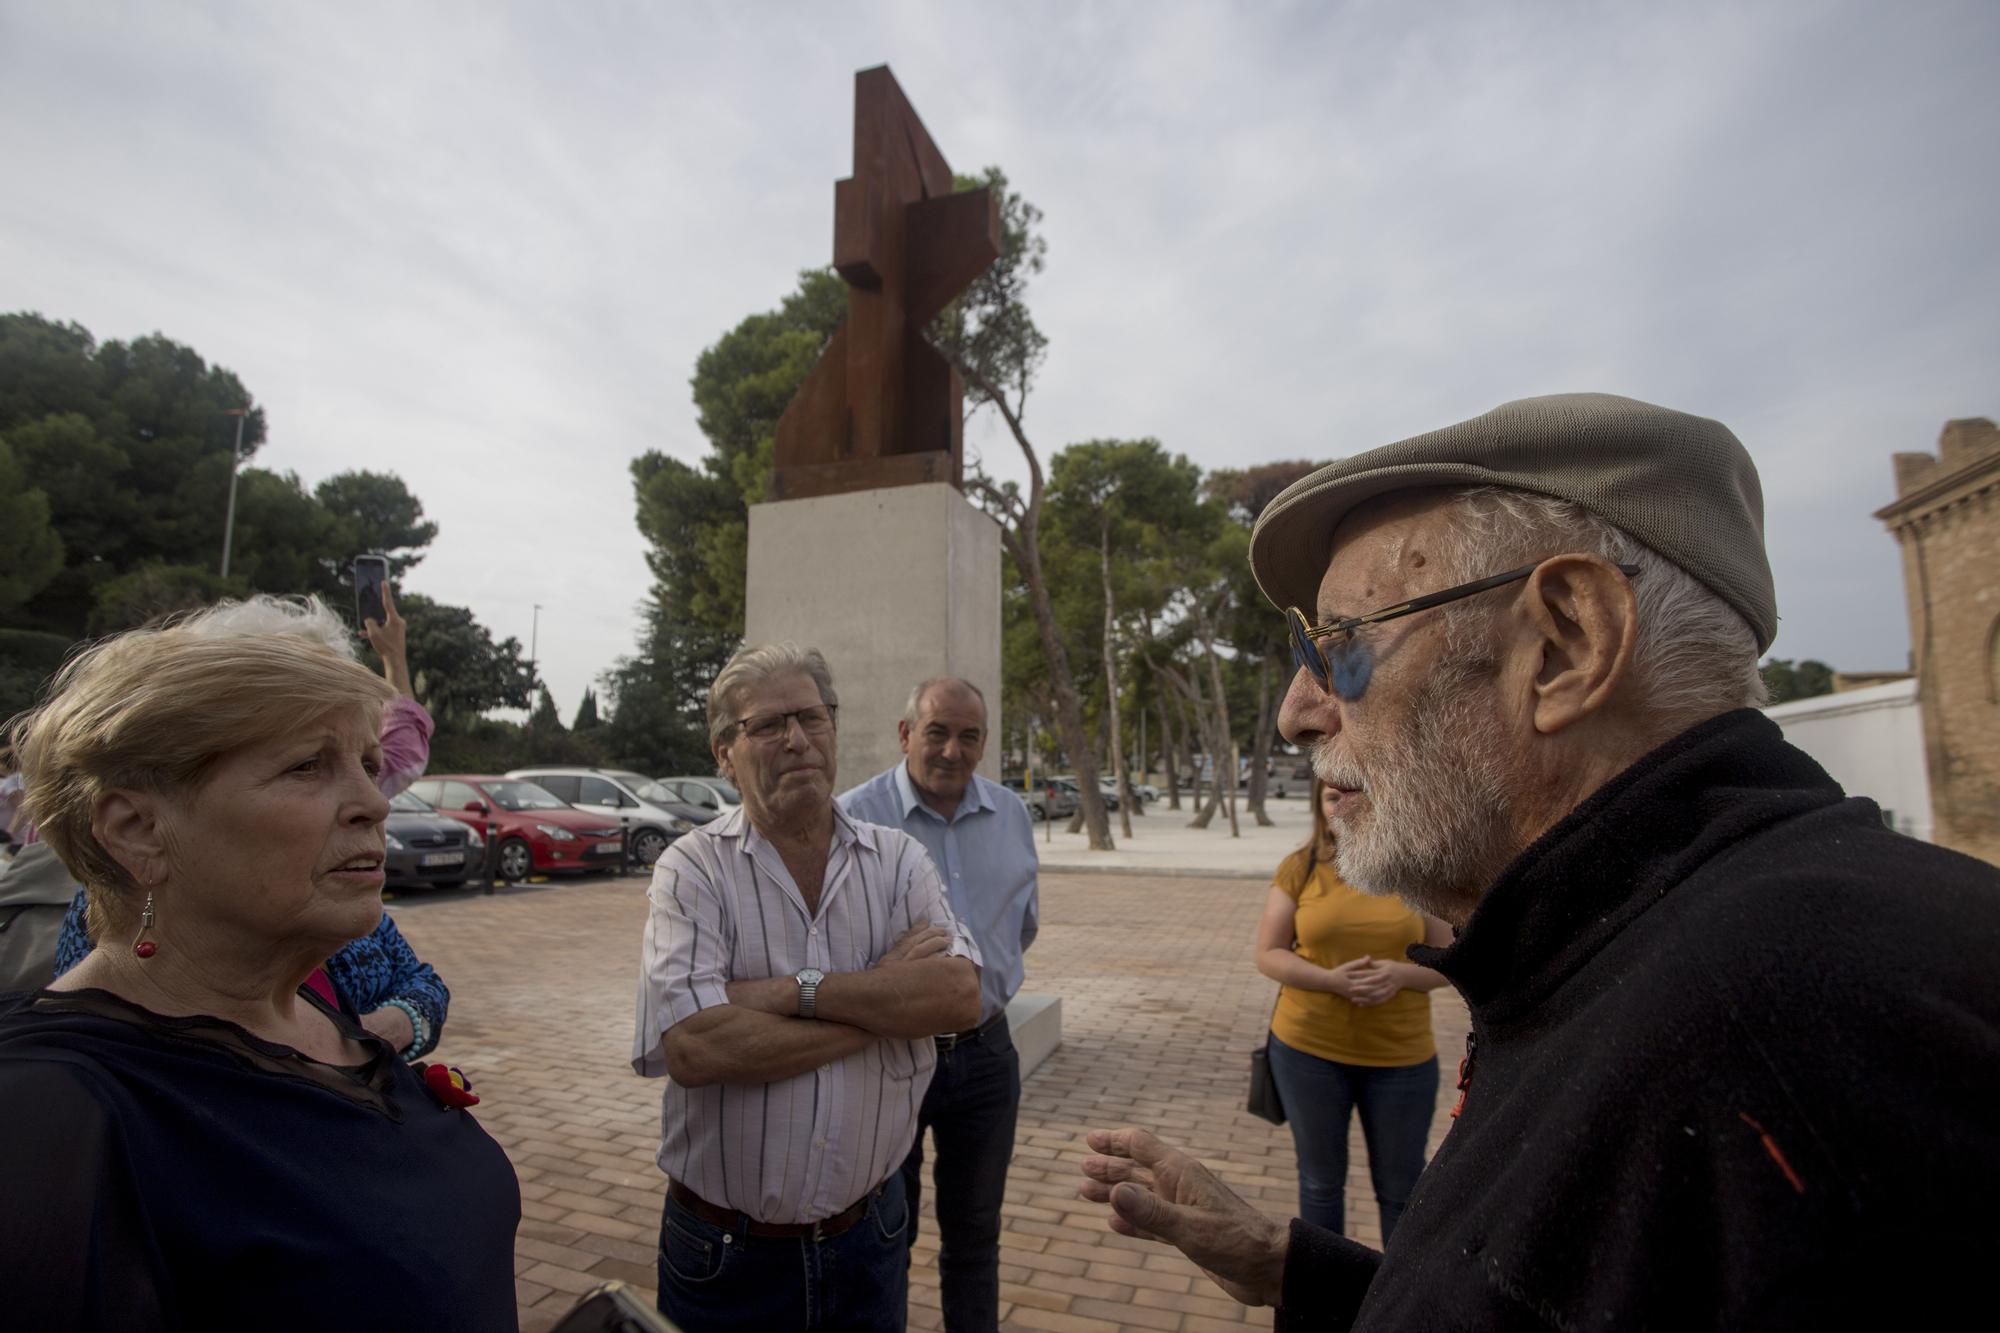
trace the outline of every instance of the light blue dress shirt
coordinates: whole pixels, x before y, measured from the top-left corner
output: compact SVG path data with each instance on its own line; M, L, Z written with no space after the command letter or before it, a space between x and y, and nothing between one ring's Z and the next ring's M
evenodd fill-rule
M938 870L955 915L971 932L981 954L982 1025L1004 1010L1024 979L1023 955L1038 933L1038 862L1029 814L1021 798L1007 788L975 774L949 823L923 802L909 776L906 763L901 763L842 795L839 802L851 818L902 830L922 843Z

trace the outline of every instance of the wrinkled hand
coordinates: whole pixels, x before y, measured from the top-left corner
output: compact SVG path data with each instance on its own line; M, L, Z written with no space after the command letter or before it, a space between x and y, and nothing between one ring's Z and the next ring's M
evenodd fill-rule
M385 619L379 622L371 619L363 620L363 634L383 662L385 676L402 694L411 694L407 663L406 622L397 611L390 586L385 582L380 590Z
M882 963L915 961L943 954L950 948L952 936L950 929L935 923L923 922L914 925L891 945L878 962Z
M1200 1161L1139 1128L1090 1131L1086 1140L1096 1155L1083 1160L1081 1197L1113 1207L1108 1226L1120 1234L1164 1242L1180 1250L1229 1295L1245 1305L1278 1304L1290 1231L1229 1191Z

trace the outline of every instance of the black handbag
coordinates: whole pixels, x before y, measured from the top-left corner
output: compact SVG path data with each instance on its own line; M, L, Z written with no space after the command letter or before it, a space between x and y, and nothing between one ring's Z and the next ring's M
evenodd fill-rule
M1284 1125L1287 1118L1269 1062L1267 1043L1250 1052L1251 1069L1247 1110L1252 1114L1274 1125Z
M1274 1125L1285 1125L1287 1118L1269 1060L1268 1040L1250 1053L1250 1082L1246 1109L1252 1114ZM1277 1008L1274 1003L1273 1018Z

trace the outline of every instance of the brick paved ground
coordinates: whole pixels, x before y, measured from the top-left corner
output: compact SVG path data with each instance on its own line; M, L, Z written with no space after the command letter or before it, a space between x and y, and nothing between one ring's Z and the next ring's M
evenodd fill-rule
M1062 996L1065 1044L1026 1085L1003 1234L1003 1323L1010 1329L1111 1333L1115 1330L1217 1330L1269 1325L1268 1313L1239 1308L1175 1253L1109 1233L1100 1210L1075 1195L1084 1130L1133 1122L1151 1127L1203 1156L1238 1190L1277 1217L1293 1213L1296 1187L1290 1134L1242 1113L1248 1051L1259 1039L1274 992L1251 968L1249 944L1264 890L1249 882L1052 873L1043 879L1043 932L1029 956L1028 988ZM452 987L453 1004L440 1057L465 1068L485 1100L477 1114L508 1151L520 1175L525 1206L515 1265L523 1329L542 1330L583 1291L610 1277L651 1291L663 1178L654 1164L660 1084L632 1076L628 1062L644 881L632 878L510 890L494 898L442 895L403 897L394 904L399 926ZM938 1328L934 1229L927 1217L912 1276L911 1326ZM1356 1128L1348 1193L1351 1231L1373 1244L1380 1238ZM1464 1010L1448 991L1435 1004L1444 1065L1453 1067L1464 1037ZM1442 1080L1432 1146L1444 1131L1451 1079Z

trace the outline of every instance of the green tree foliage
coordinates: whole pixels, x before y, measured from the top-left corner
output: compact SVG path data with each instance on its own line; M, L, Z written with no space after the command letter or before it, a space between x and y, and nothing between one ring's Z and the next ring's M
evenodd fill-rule
M1835 671L1825 663L1811 659L1795 662L1790 659L1770 658L1759 667L1768 692L1768 702L1773 705L1833 693Z
M494 708L529 708L535 681L518 640L512 637L496 642L466 608L439 603L419 593L404 591L397 595L397 609L408 623L407 644L416 695L438 719L441 728L467 723Z
M1251 776L1246 789L1246 807L1261 826L1271 822L1263 806L1271 754L1276 739L1277 707L1293 672L1287 635L1281 617L1261 594L1245 560L1234 566L1231 608L1222 631L1234 646L1234 684L1242 699L1231 706L1237 736L1249 760ZM1261 512L1286 488L1323 465L1309 460L1290 460L1210 473L1203 484L1203 494L1226 511L1230 521L1247 535Z
M176 565L151 560L101 585L86 628L90 637L98 637L137 628L174 613L198 609L229 597L244 597L252 591L245 580L235 577L224 581L211 566Z
M691 384L700 427L710 448L697 467L653 450L633 462L639 528L649 543L648 561L657 600L688 622L725 637L742 635L749 504L761 501L767 490L777 421L840 323L845 309L845 285L829 270L802 271L798 287L776 310L748 317L701 354Z
M709 749L705 705L710 685L740 638L696 625L679 624L657 603L648 603L644 635L638 652L619 661L599 679L610 718L595 736L611 763L655 776L713 771L714 759Z
M605 743L635 766L659 773L694 762L702 772L712 765L697 704L706 687L742 640L747 566L748 508L767 493L777 421L845 316L845 285L831 270L806 270L778 309L746 318L701 354L690 384L708 451L696 466L653 450L632 462L638 525L648 543L647 562L653 578L650 609L637 652L616 664L603 680L611 717Z
M586 687L582 699L574 716L571 731L580 733L591 731L601 725L597 699L594 689Z
M1120 657L1126 652L1119 609L1146 611L1163 604L1163 591L1156 578L1167 541L1189 524L1196 501L1200 471L1184 457L1167 454L1155 439L1132 441L1094 441L1071 446L1051 459L1044 555L1056 541L1096 552L1102 634L1097 658L1104 704L1100 733L1108 738L1112 771L1121 791L1119 815L1123 835L1131 837L1132 800L1127 769L1126 717L1121 717Z
M1000 170L990 167L981 178L959 178L960 188L987 185L999 195L1003 250L995 264L942 312L927 332L934 345L956 367L966 384L968 413L989 406L999 415L1020 450L1028 473L1027 487L995 483L976 468L967 479L967 489L1000 525L1003 546L1017 567L1041 640L1050 697L1051 718L1063 747L1075 768L1081 792L1078 824L1086 829L1092 850L1112 850L1107 811L1098 789L1096 760L1084 724L1084 704L1068 646L1058 627L1048 571L1044 568L1041 529L1046 481L1040 457L1024 425L1025 405L1048 346L1025 303L1026 284L1041 268L1047 247L1037 231L1041 213L1009 188Z
M997 260L942 311L928 332L933 343L960 371L966 380L968 413L990 404L1016 416L1046 356L1047 340L1035 323L1026 301L1026 287L1043 270L1048 246L1038 230L1043 213L1010 186L1002 169L990 165L980 175L955 177L956 190L991 189L1001 202L1002 248Z
M45 492L30 485L27 471L18 463L11 448L0 438L0 612L12 611L42 589L64 565L64 548L50 520L50 508Z
M529 730L539 732L559 732L564 730L552 696L546 685L542 684L538 689L535 705L529 720Z
M395 474L354 471L327 478L315 488L314 496L339 525L339 545L349 554L368 552L384 554L389 558L393 577L398 577L422 560L424 551L438 534L438 526L425 518L421 502Z
M5 488L9 497L41 495L62 562L27 595L10 603L0 585L0 612L12 623L76 637L101 626L127 624L135 604L133 577L147 592L138 602L158 604L162 569L196 570L220 560L236 419L226 414L253 401L236 376L161 335L99 345L85 329L29 314L0 315L0 443L25 481ZM239 479L229 592L318 593L338 605L346 601L348 561L360 550L388 552L398 572L416 563L437 531L405 484L392 475L356 471L327 479L309 493L294 474L243 467ZM242 458L249 461L266 438L264 411L253 405L244 421ZM13 535L34 530L26 519L4 526ZM7 560L0 568L33 571L31 562Z
M64 547L65 565L18 613L32 627L77 635L85 629L99 583L148 561L183 563L196 551L219 553L235 423L224 410L251 406L244 430L244 456L252 456L265 437L265 420L236 376L160 335L99 345L81 326L58 324L33 314L0 315L0 436L48 500L52 524Z

